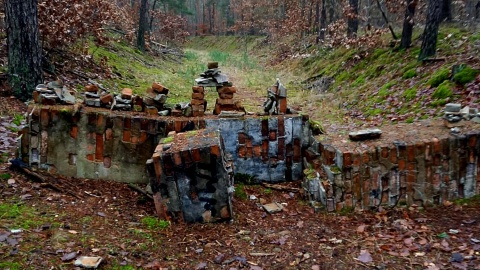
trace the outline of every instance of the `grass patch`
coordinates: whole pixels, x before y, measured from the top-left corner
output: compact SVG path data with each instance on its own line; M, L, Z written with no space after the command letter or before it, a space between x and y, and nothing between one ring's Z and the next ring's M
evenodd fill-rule
M480 72L480 71L470 68L472 67L466 66L453 76L452 80L458 84L463 85L473 81L475 78Z
M456 204L461 205L476 206L480 206L480 193L469 198L463 198L452 201Z
M13 203L5 202L0 204L0 220L2 220L3 225L9 228L18 229L18 228L27 229L37 228L43 224L47 223L52 222L51 218L48 218L44 216L40 216L34 208L23 205L18 203Z
M450 81L444 81L439 85L432 95L432 98L437 99L445 99L451 97L453 94L453 90L452 90L454 86Z
M403 74L402 78L405 79L410 79L417 76L416 69L417 68L412 68L408 70Z
M449 73L450 73L449 69L444 68L440 68L442 69L437 70L428 81L427 84L431 86L432 87L436 87L438 86L446 80L450 79L449 78Z
M246 192L245 191L245 185L242 183L240 183L236 185L234 195L237 198L241 200L247 200L248 197Z
M159 229L164 229L169 227L170 225L170 223L169 222L165 220L161 220L157 218L146 216L148 217L144 217L141 219L141 223L145 225L148 229L152 230Z
M5 180L7 180L11 178L11 174L7 173L4 173L0 174L0 179Z
M403 94L404 97L406 101L410 101L416 98L417 92L417 91L416 87L412 87L412 88L406 90Z

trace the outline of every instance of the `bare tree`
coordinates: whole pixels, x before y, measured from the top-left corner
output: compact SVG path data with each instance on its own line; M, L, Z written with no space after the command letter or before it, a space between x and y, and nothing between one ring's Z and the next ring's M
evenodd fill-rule
M435 55L437 39L440 21L441 11L443 0L429 0L427 11L428 9L427 16L426 25L424 30L423 37L420 54L418 59L423 60L431 56Z
M148 24L147 15L147 8L148 0L142 0L141 3L139 13L139 24L137 34L137 40L136 44L138 49L142 51L145 51L145 33L147 30L147 22Z
M21 100L26 101L32 97L32 93L36 85L43 82L42 63L42 52L39 40L39 36L37 10L37 0L4 0L5 12L5 18L7 34L8 56L8 75L9 83L13 90L15 96Z
M414 20L415 9L417 4L417 0L407 0L407 5L405 11L405 15L403 25L402 35L401 37L400 48L403 49L409 48L411 44L412 34L413 34Z

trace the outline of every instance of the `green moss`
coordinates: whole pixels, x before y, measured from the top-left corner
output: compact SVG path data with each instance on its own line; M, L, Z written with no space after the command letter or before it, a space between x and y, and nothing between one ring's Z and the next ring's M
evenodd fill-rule
M403 74L402 78L405 79L409 79L415 77L417 75L416 70L417 69L413 68L408 70Z
M437 99L445 99L451 97L453 94L453 84L449 81L444 81L439 85L432 95L432 98Z
M251 175L247 174L240 173L236 173L234 177L235 177L235 181L240 183L249 184L254 184L255 182L255 177Z
M11 178L11 174L7 173L4 173L0 174L0 179L5 180L7 180Z
M383 110L379 108L377 108L373 109L367 110L366 114L369 116L375 116L380 115L383 111Z
M173 137L166 137L161 139L161 143L166 144L173 142L174 138L173 140Z
M475 78L480 72L479 70L472 69L472 68L467 66L453 76L453 81L459 84L463 85L467 83L471 82L476 79Z
M357 78L351 85L351 87L357 87L363 85L365 82L365 77L363 76L361 76Z
M431 86L432 87L436 87L446 80L450 79L449 78L449 73L450 73L449 69L443 68L438 70L437 70L428 81L427 84Z
M413 123L414 121L414 117L413 116L408 118L407 118L405 122L408 123Z
M152 230L157 229L163 229L168 228L170 224L169 222L165 220L161 220L155 217L151 217L147 216L148 217L144 217L141 219L141 223L145 225L148 229Z
M339 212L340 215L347 215L353 213L355 208L353 207L343 207Z
M447 104L447 100L445 99L440 99L436 100L433 100L429 105L430 107L434 107L443 106L446 104Z
M245 185L242 183L240 183L236 185L234 194L236 198L240 199L241 200L247 200L247 195L245 191Z
M461 205L476 206L480 206L480 195L476 194L478 195L475 195L470 198L463 198L452 201L456 204Z
M406 90L403 94L404 97L406 101L410 101L416 98L417 92L417 91L416 87L412 87L412 88Z

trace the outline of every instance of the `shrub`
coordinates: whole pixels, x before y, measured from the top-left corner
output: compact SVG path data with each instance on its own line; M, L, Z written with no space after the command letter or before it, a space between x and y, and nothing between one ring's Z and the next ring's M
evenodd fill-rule
M403 74L402 78L405 79L409 79L414 77L418 74L416 74L416 69L414 68L412 68L408 70Z
M428 84L432 87L436 87L438 86L446 80L448 80L450 71L448 69L442 68L444 69L440 69L435 72L427 83Z
M441 83L434 92L432 96L432 98L437 99L445 99L450 97L453 95L453 91L452 89L453 87L452 83L448 81L445 81Z
M473 69L467 66L467 67L464 68L456 74L454 75L453 80L453 81L459 84L463 85L470 82L474 80L476 76L480 73L480 71L478 70Z
M417 95L417 91L416 87L412 87L414 88L407 89L404 93L403 95L407 101L409 101L415 99L416 95Z

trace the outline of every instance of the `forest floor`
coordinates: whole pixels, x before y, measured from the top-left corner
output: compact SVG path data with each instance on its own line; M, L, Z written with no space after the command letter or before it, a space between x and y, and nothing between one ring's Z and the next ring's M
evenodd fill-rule
M75 269L75 258L82 256L98 256L102 258L101 269L427 269L480 269L480 197L445 203L439 206L425 208L420 206L402 207L372 211L346 211L339 213L316 211L308 204L301 191L300 182L283 183L280 189L237 183L233 200L234 218L230 223L200 224L170 224L155 217L154 206L150 200L121 183L83 179L56 177L60 190L33 181L21 173L11 169L9 160L14 157L17 132L25 110L25 104L7 96L0 98L0 250L0 269ZM251 58L224 55L217 51L205 52L198 48L187 51L187 61L202 63L190 69L180 65L174 67L175 80L184 80L185 89L204 67L206 59L218 60L239 90L237 96L243 99L250 111L260 111L266 88L275 82L275 78L286 75L268 68ZM330 108L317 108L307 93L301 101L302 90L291 97L294 106L325 112ZM260 201L281 203L284 207L281 212L268 215L261 206ZM179 100L188 96L179 91L174 98ZM131 84L144 86L147 82L131 80ZM287 81L300 80L292 76Z

